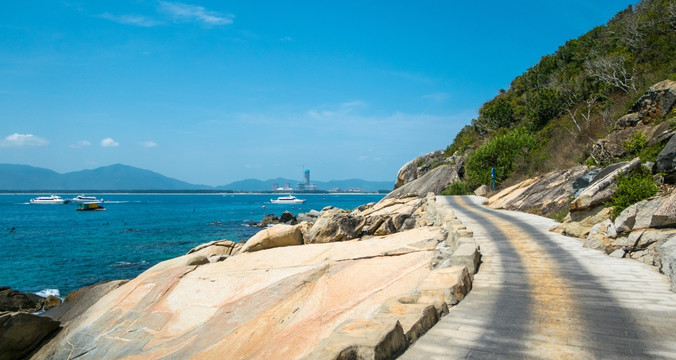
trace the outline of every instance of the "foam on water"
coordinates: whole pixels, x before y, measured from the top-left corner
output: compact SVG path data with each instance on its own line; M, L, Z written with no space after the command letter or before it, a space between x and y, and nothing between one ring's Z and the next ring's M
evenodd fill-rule
M60 297L60 293L58 289L44 289L42 290L35 293L35 294L39 296L44 297L53 296Z

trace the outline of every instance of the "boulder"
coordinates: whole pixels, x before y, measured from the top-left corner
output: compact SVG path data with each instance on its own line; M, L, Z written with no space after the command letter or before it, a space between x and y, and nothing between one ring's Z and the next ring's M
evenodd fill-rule
M315 243L323 243L336 242L354 239L360 235L364 226L364 218L360 216L354 216L345 210L333 209L322 211L322 215L317 220L307 234L307 238L303 239L306 244Z
M476 196L483 196L487 195L490 190L487 185L482 185L473 191Z
M298 222L302 222L304 221L310 223L314 223L321 215L322 214L318 211L313 209L306 213L302 213L298 214L297 219Z
M279 221L282 223L286 224L295 225L297 221L297 220L296 216L292 213L288 211L286 211L280 216Z
M262 228L271 225L275 225L280 223L279 219L276 215L272 214L268 214L264 216L264 217L261 221L257 226Z
M43 307L44 298L34 294L28 293L23 293L8 287L0 287L0 311L9 311L13 312L18 311L31 313L40 311Z
M203 256L210 259L215 256L228 256L236 254L238 250L242 245L241 243L236 243L232 241L224 239L202 244L190 250L189 250L187 254L194 254Z
M658 154L657 159L655 166L655 172L660 173L666 173L670 175L676 172L676 136L671 136L670 140L667 143L661 152ZM668 178L673 178L673 176L668 176Z
M430 164L436 162L443 162L444 160L443 155L445 151L439 150L415 158L404 165L398 172L396 181L394 187L396 189L422 176L430 170Z
M599 206L594 208L569 213L564 220L564 222L554 227L550 230L561 234L581 238L586 238L595 225L609 219L612 209L609 207Z
M452 183L460 180L457 170L453 166L447 165L442 165L430 171L421 177L414 180L404 185L389 193L385 198L401 198L414 196L423 197L428 193L431 192L438 195Z
M661 264L660 271L667 276L671 286L671 290L676 293L676 236L662 244L659 249Z
M279 224L266 229L262 230L248 240L246 242L242 248L241 253L258 251L277 247L297 245L303 245L303 236L300 227L291 225Z
M676 81L670 80L664 80L650 87L641 98L639 98L629 111L638 112L640 118L645 124L655 119L659 119L664 117L671 112L676 102Z
M62 301L59 297L52 295L48 295L44 300L43 310L48 310L60 305Z
M593 226L590 231L585 241L583 246L589 248L600 250L606 250L611 243L612 239L617 238L617 233L614 224L610 219L606 219L606 220Z
M600 171L592 180L589 186L584 190L580 194L570 205L570 212L577 211L593 208L608 201L614 195L616 187L615 182L615 177L621 174L627 173L640 165L640 158L637 157L631 161L612 165Z
M628 127L633 127L637 125L641 119L639 113L635 112L636 113L630 113L623 116L619 119L617 120L616 124L616 128L619 129L624 129Z
M632 205L623 210L615 220L615 226L618 232L627 232L638 229L657 228L668 228L676 226L676 191L668 196L663 196L645 200Z
M59 322L48 317L35 315L22 312L6 312L0 314L0 359L7 360L21 359L33 349L46 337L56 330L59 326Z
M569 206L570 196L574 194L575 189L574 184L578 186L587 186L588 182L578 180L587 172L587 168L583 166L579 166L567 170L551 172L544 175L529 179L500 191L488 199L488 204L490 208L533 212L544 216L548 216Z

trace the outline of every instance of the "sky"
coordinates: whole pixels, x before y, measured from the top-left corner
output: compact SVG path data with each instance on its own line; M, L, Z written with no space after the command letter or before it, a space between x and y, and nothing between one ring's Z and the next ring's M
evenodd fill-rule
M605 23L616 13L636 1L614 0L516 1L310 1L90 0L0 1L0 163L24 164L64 173L120 163L158 172L190 183L216 186L247 178L268 179L282 177L301 180L305 169L311 170L312 179L325 181L354 178L393 182L400 167L417 156L448 147L459 130L476 117L482 104L509 87L510 81L569 40Z

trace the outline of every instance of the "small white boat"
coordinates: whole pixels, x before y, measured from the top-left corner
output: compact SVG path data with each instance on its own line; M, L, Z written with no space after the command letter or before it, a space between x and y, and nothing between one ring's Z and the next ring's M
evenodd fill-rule
M279 197L275 200L271 198L270 202L276 204L301 204L305 203L306 199L299 199L292 195L291 195Z
M76 196L76 197L71 199L70 201L74 203L81 204L88 203L86 204L93 203L102 203L104 199L97 199L96 197L92 196L87 196L83 194L81 195Z
M36 198L32 199L29 200L30 204L63 204L67 201L58 196L54 195L49 195L51 196L40 196Z

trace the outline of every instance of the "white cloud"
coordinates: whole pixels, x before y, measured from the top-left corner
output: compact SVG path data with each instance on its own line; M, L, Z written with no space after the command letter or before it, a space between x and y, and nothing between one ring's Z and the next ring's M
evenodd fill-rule
M140 145L145 148L153 148L158 146L158 144L156 142L152 141L143 141L145 142L141 142Z
M71 148L82 148L87 147L92 145L91 142L84 140L82 140L70 145Z
M102 140L101 139L100 145L103 147L115 147L119 146L119 143L109 137Z
M223 15L217 12L207 10L201 6L187 4L176 2L160 1L158 9L160 11L170 15L177 21L186 22L194 21L203 23L207 25L223 25L232 24L234 16L232 15Z
M100 17L108 20L122 24L129 25L144 27L152 27L157 26L162 24L161 22L144 16L128 14L129 15L114 15L109 13L105 13L100 15Z
M23 134L15 133L8 136L4 139L0 141L0 147L13 147L36 146L44 146L50 143L49 141L43 138L36 136L32 134Z

